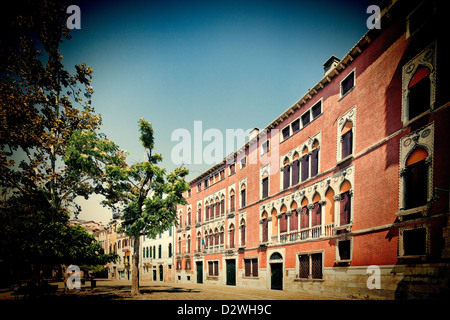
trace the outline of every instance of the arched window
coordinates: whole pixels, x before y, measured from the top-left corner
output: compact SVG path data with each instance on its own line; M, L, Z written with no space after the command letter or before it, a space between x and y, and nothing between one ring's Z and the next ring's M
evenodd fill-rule
M160 244L158 247L158 258L162 258L162 247Z
M220 215L220 201L218 197L216 197L215 208L215 217L219 217Z
M290 160L286 157L283 164L283 189L285 189L289 188L290 184L290 175L291 167L289 161Z
M225 213L225 196L223 195L221 196L220 205L220 213L222 217Z
M351 219L351 186L350 181L346 180L341 184L340 191L340 226L342 226L350 223Z
M179 237L178 240L178 253L182 253L182 244L181 237Z
M217 228L215 228L214 233L214 244L215 246L219 245L219 233Z
M191 208L189 208L187 214L187 226L190 226L191 224Z
M303 229L308 229L309 227L309 218L308 201L305 197L302 201L301 206L302 206L300 216L300 228Z
M427 203L428 195L428 166L425 161L428 157L428 153L425 149L418 147L410 154L406 161L406 169L404 175L404 193L405 209L413 208L425 205Z
M209 214L210 208L209 203L210 202L206 201L205 206L205 218L207 222L209 219Z
M417 69L408 85L408 94L407 98L408 112L408 121L416 117L426 111L430 108L430 92L431 88L430 75L430 69L426 67L421 67Z
M240 225L240 231L241 235L240 240L241 240L240 244L241 246L245 246L246 242L246 226L245 221L246 220L242 219Z
M261 193L262 199L263 199L268 197L269 193L269 176L267 171L265 171L262 175L261 179L262 187L262 195Z
M346 122L341 132L341 150L342 154L341 158L343 159L352 154L353 152L353 125L351 121L346 121Z
M315 140L312 147L311 158L311 175L312 177L317 175L318 174L319 156L319 141L317 140Z
M277 211L274 207L271 212L272 230L272 237L276 237L278 234L278 226Z
M262 241L263 243L268 242L268 215L266 211L264 211L261 217L262 223L261 222L262 228Z
M241 195L240 193L241 199L241 208L245 207L246 205L246 185L244 184L241 185L241 191L240 189Z
M222 226L219 231L219 243L220 245L224 245L224 229Z
M198 211L197 222L201 222L202 220L202 208L200 203L198 206Z
M191 250L190 251L191 247L191 238L190 234L187 238L187 244L186 253L187 253L189 254Z
M301 167L301 181L304 181L309 178L309 151L307 147L305 146L302 152Z
M234 248L235 246L235 229L234 224L231 224L229 228L229 248Z
M321 206L320 202L321 198L319 194L317 193L316 193L313 198L313 202L314 208L313 206L311 217L311 224L312 226L316 226L321 225Z
M289 231L297 231L298 229L298 213L297 208L298 206L296 202L294 200L291 205L291 216L288 218L290 219L289 224Z
M300 158L298 153L296 152L294 155L293 159L291 172L292 174L291 184L294 185L298 184L299 180L299 173L300 163L299 158Z
M170 242L168 245L168 257L171 258L172 256L172 245Z
M283 204L280 210L279 224L280 226L280 233L284 233L287 232L287 217L286 213L287 211L287 207Z
M235 212L235 192L233 188L230 192L230 212Z
M325 196L325 202L326 200L325 207L325 224L328 224L333 222L334 220L334 198L335 194L332 188L331 187L326 191Z

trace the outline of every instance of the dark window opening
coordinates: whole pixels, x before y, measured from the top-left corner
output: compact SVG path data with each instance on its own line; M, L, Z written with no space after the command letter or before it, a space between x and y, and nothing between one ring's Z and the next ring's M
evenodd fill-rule
M352 72L349 76L341 82L341 96L343 96L349 92L354 86L354 72Z
M414 118L426 111L430 108L430 76L429 78L430 70L427 68L421 68L417 70L408 87L409 90L408 95L408 118L409 120Z
M405 256L418 255L426 255L426 228L418 228L416 229L408 230L403 232L403 247Z
M313 106L311 110L313 119L317 117L321 114L322 110L321 109L321 103L320 101L315 105Z
M406 167L405 184L405 209L408 209L422 206L427 203L428 190L428 167L424 159L420 161L410 165Z
M338 242L339 258L341 260L350 260L351 254L351 241L349 240L342 240Z

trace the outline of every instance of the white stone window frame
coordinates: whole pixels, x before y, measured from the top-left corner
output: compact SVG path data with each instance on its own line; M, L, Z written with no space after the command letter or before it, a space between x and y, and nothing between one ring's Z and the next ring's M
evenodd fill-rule
M437 51L437 42L435 41L429 45L411 60L402 67L402 102L401 117L403 125L406 125L423 115L423 113L412 119L409 119L408 110L408 95L409 91L408 87L417 70L422 67L427 67L430 71L429 77L430 79L430 110L434 109L436 98L436 73Z
M398 258L423 258L427 257L430 253L430 225L431 224L428 223L424 224L420 224L412 225L400 228L399 227L398 248ZM410 256L412 255L405 255L404 250L404 232L407 231L413 230L416 229L426 229L425 248L426 252L422 255L416 255Z
M398 204L399 210L396 214L401 221L404 216L420 212L426 214L428 210L427 210L432 201L433 195L433 180L434 146L434 121L425 126L405 136L400 139L399 174L399 200ZM423 148L428 152L428 156L425 161L428 165L428 172L427 205L417 208L413 208L406 210L404 209L405 201L405 194L404 190L405 186L404 181L404 175L406 168L406 161L411 154L417 148Z
M336 239L335 250L335 262L341 264L346 264L344 263L350 264L353 258L353 237L351 236L344 236L346 237L338 238ZM350 241L350 255L349 259L341 259L339 252L339 243L345 241Z
M338 163L349 158L353 157L355 152L356 132L356 116L357 106L355 105L346 112L340 117L338 118L337 123L336 157ZM345 125L349 120L352 124L352 151L350 155L345 158L342 158L342 134L341 134L343 130Z

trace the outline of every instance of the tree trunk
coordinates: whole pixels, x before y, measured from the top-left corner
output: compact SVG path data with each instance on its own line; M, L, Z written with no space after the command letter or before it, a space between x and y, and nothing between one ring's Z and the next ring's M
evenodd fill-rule
M139 262L140 242L140 238L138 237L134 239L134 252L132 258L132 278L131 295L138 295L140 294L139 285Z
M67 270L67 266L66 264L62 264L60 265L61 269L62 277L64 285L64 292L67 292L68 290L67 283L68 277Z

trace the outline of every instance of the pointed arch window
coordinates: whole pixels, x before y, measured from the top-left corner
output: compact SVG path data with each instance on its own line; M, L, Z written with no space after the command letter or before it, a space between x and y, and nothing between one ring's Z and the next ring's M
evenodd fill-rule
M235 193L234 189L230 191L230 212L234 212L235 210Z
M229 248L235 248L235 229L234 224L231 224L229 228Z
M287 159L286 157L283 164L283 189L286 189L290 187L290 174L291 168L288 157Z
M408 209L422 206L427 203L428 195L428 167L426 160L428 157L428 153L425 149L418 147L411 153L406 162L406 168L404 174L404 185L405 209Z
M299 154L296 152L294 155L293 159L291 173L292 171L292 177L291 182L292 180L292 185L295 185L299 183L299 171L300 167Z
M302 152L301 167L301 180L304 181L308 179L309 175L309 152L307 147L305 147Z
M353 124L349 121L348 120L345 124L343 129L341 133L341 139L342 149L341 147L342 155L342 160L353 153Z
M350 181L346 180L342 183L340 191L340 226L350 224L351 220L351 186Z
M279 223L280 233L284 233L287 232L287 214L286 216L287 207L284 205L283 205L280 210Z
M240 192L241 200L241 208L245 207L246 205L246 186L247 185L243 184L242 183Z
M245 246L246 242L246 226L245 221L246 220L242 219L240 225L240 244L241 246Z
M297 204L294 200L293 203L291 205L291 211L292 213L289 218L290 219L289 224L289 231L297 231L298 229L298 215Z
M268 215L266 211L264 211L262 215L261 226L262 224L262 241L263 243L268 242Z
M268 197L269 193L269 176L267 172L264 172L262 176L261 184L262 190L262 197L263 199Z
M313 177L317 175L318 174L319 160L319 144L318 140L315 140L312 147L311 158L311 177Z

